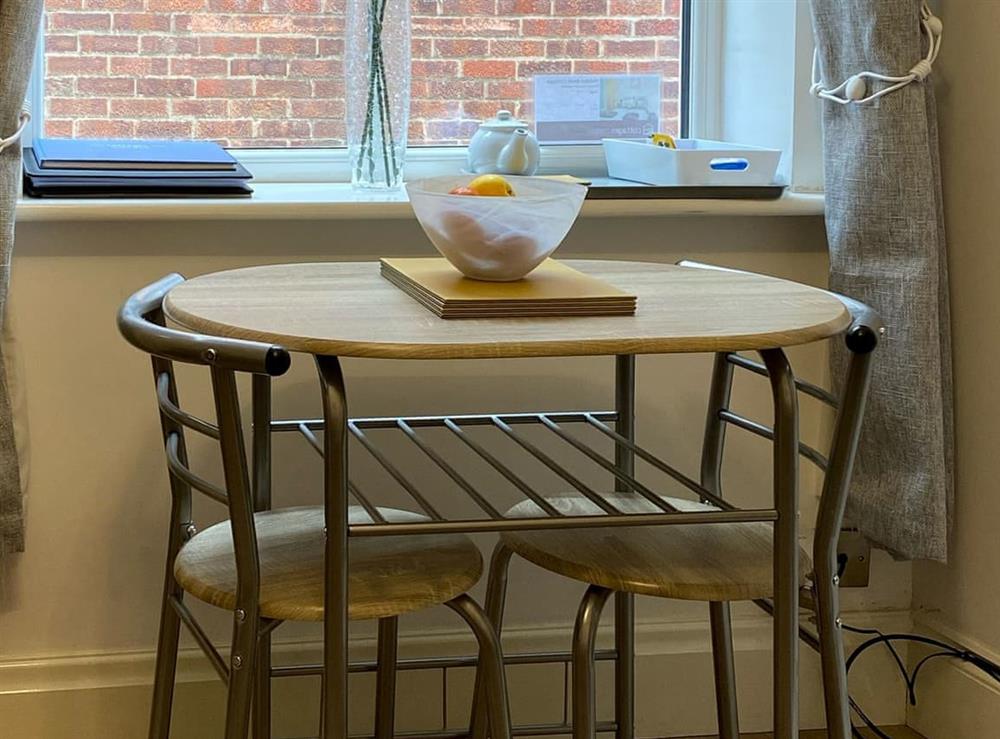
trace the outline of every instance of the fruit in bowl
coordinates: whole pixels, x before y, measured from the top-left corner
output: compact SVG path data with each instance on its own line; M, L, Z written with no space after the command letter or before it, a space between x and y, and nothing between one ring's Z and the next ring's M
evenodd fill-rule
M465 186L459 186L452 189L448 194L459 195L482 196L514 196L515 192L507 179L500 175L494 174L488 174L477 177Z
M490 281L511 281L523 278L553 253L563 240L577 217L586 194L586 188L580 185L538 178L491 175L483 175L470 180L468 176L442 176L407 183L407 192L417 218L428 237L443 256L467 277Z

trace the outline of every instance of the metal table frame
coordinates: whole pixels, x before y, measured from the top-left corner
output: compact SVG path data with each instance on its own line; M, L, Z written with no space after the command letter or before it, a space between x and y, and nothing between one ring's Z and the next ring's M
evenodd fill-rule
M712 475L717 466L710 462L698 483L634 443L635 356L621 355L616 358L614 411L350 419L348 414L347 395L339 359L331 356L316 356L323 401L323 419L272 421L272 431L300 431L325 458L325 494L327 535L324 646L323 666L272 670L274 675L323 673L323 736L329 739L347 739L347 677L351 669L348 654L348 537L402 533L491 532L538 529L737 522L775 522L775 599L766 605L774 615L774 733L780 739L794 739L798 732L799 592L798 523L798 419L797 382L783 349L761 350L762 365L750 363L769 378L775 410L773 431L734 414L721 420L774 439L774 506L766 509L739 510L716 495L717 481ZM406 435L484 511L484 519L447 520L366 436L366 430L395 428ZM454 434L549 515L532 518L507 519L419 437L419 428L444 427ZM465 427L483 425L496 427L604 511L604 515L563 517L508 467L463 432ZM521 424L541 424L616 477L616 490L630 490L648 499L659 511L646 514L624 514L516 431ZM431 519L424 523L386 523L357 485L348 479L348 441L353 437L361 443ZM598 655L603 659L617 658L621 689L616 697L616 724L601 724L600 730L618 729L620 738L629 736L632 722L632 596L617 597L616 615L627 627L616 631L616 650ZM678 512L633 477L636 457L648 463L720 510L709 512ZM602 432L616 443L613 464L564 430L568 423L584 423ZM352 496L371 514L376 523L349 525L348 506ZM569 725L515 728L515 734L525 735L567 732ZM468 661L450 659L422 661L424 667L458 667ZM568 661L568 654L521 657L522 662ZM422 736L452 736L447 731ZM313 433L324 429L322 443ZM743 357L719 354L746 363ZM720 434L714 444L721 454Z

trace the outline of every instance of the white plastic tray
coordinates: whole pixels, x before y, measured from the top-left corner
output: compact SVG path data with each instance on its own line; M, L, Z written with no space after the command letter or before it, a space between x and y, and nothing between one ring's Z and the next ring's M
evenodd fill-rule
M602 139L609 177L663 186L675 185L686 186L720 185L764 186L774 184L781 151L777 150L701 139L677 139L675 149L653 145L648 139Z

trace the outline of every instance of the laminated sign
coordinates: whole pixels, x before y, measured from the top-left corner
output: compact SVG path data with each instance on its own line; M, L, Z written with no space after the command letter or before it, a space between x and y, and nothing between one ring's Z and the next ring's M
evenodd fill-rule
M658 130L661 105L661 81L658 75L539 75L534 78L534 107L537 139L543 143L580 144L598 143L604 138L645 138Z

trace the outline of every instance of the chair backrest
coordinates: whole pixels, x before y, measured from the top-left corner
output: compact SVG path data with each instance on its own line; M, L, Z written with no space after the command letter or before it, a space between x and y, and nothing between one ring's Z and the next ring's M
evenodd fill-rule
M237 600L255 611L259 579L259 566L253 512L270 507L270 377L282 375L290 366L290 354L280 346L190 333L166 327L162 304L166 293L185 278L173 273L131 295L120 308L117 320L119 331L128 342L151 356L155 387L172 496L168 573L182 544L195 533L191 512L192 488L228 507L236 558L238 588ZM216 412L216 423L194 416L180 408L173 362L204 366L210 369ZM197 475L189 465L185 439L186 429L218 441L221 453L224 487L220 487ZM251 480L240 414L237 373L252 373L254 466Z
M840 396L806 381L795 379L797 393L811 397L836 411L830 450L825 454L800 441L799 454L824 472L824 479L817 517L813 551L814 565L818 574L833 576L837 571L837 544L842 525L869 387L872 355L883 331L881 320L873 309L853 299L834 294L845 305L852 317L852 322L842 336L847 348L848 361ZM765 364L731 352L716 354L711 384L701 465L701 483L712 494L722 497L721 475L726 428L732 426L773 441L774 429L736 413L730 406L734 370L740 369L770 378L771 373ZM740 272L735 270L682 260L679 266Z

